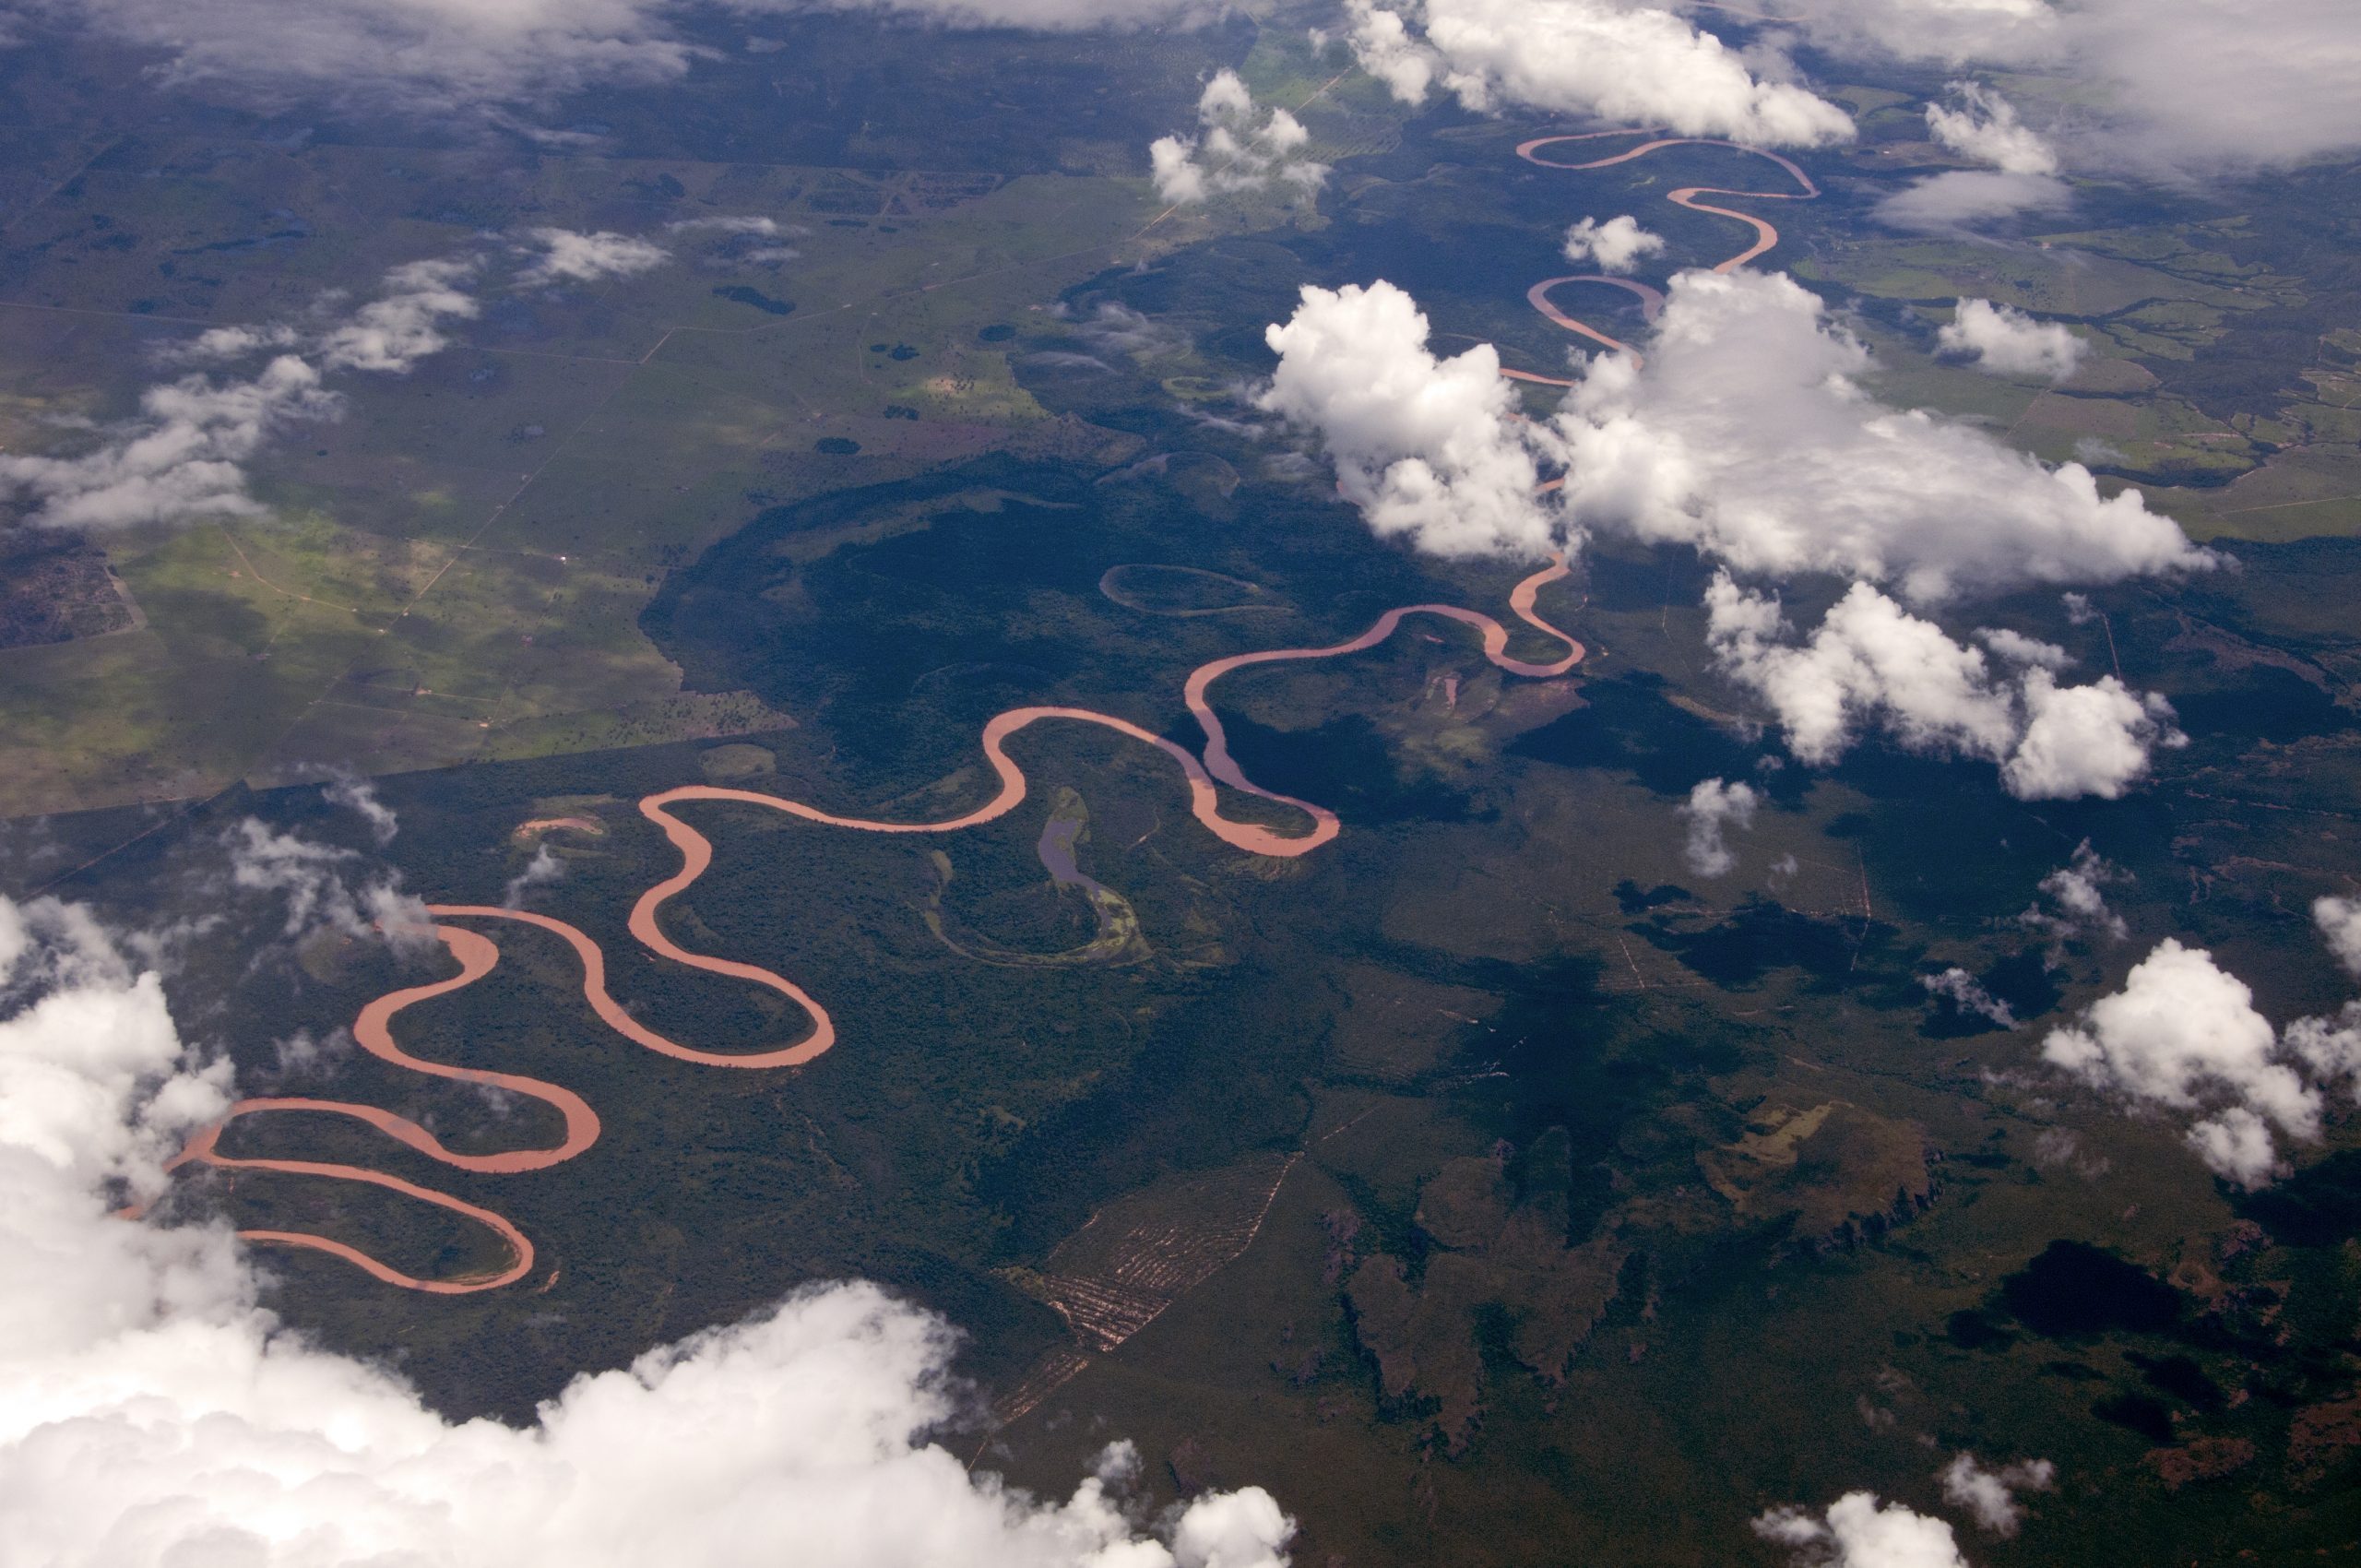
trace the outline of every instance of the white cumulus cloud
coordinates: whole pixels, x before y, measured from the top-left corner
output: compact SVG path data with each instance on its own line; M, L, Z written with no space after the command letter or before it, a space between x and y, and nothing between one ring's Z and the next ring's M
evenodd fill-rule
M131 1568L338 1568L347 1564L501 1562L518 1568L711 1568L798 1561L856 1568L940 1562L983 1568L1284 1568L1292 1523L1260 1489L1204 1494L1161 1523L1147 1523L1124 1489L1135 1464L1121 1446L1065 1500L1032 1497L977 1474L929 1436L963 1412L948 1325L864 1284L808 1289L753 1318L650 1350L625 1368L579 1374L525 1427L445 1420L390 1371L318 1349L260 1306L260 1283L243 1248L221 1228L125 1220L112 1212L125 1198L152 1202L168 1185L163 1164L189 1130L219 1117L231 1099L227 1072L183 1046L154 975L136 973L85 913L62 905L0 903L0 967L12 996L0 1029L0 1534L11 1562Z
M2043 1057L2082 1081L2142 1106L2200 1115L2188 1134L2190 1144L2215 1172L2249 1188L2266 1183L2280 1169L2272 1127L2307 1142L2319 1137L2322 1098L2289 1064L2270 1022L2255 1008L2249 987L2217 966L2211 954L2167 937L2128 974L2123 988L2091 1004L2077 1023L2054 1029L2043 1043Z
M2055 1488L2056 1467L2052 1461L2038 1459L1987 1469L1973 1453L1962 1452L1940 1473L1947 1502L1969 1511L1985 1530L2008 1538L2019 1534L2025 1510L2015 1494L2025 1491L2049 1491Z
M2361 1002L2350 1002L2336 1016L2299 1019L2287 1028L2284 1042L2288 1051L2322 1084L2332 1086L2342 1083L2347 1095L2361 1100ZM2312 907L2313 917L2331 953L2348 972L2361 979L2361 900L2331 896L2317 899Z
M1893 584L1913 602L2035 583L2094 583L2209 567L2217 563L2132 491L2103 499L2089 470L2075 463L2050 469L1962 422L1880 405L1857 385L1871 359L1857 339L1827 322L1821 301L1785 276L1691 272L1674 278L1642 365L1620 354L1595 359L1555 424L1566 446L1568 503L1584 527L1619 529L1646 541L1691 544L1743 574L1782 576L1814 571Z
M155 355L161 362L184 365L223 363L247 358L267 350L283 350L295 347L302 339L298 330L282 323L266 326L236 325L208 329L190 340L160 347Z
M1153 174L1159 196L1168 202L1186 205L1205 202L1212 195L1287 185L1302 190L1317 189L1327 178L1329 167L1301 156L1311 135L1292 113L1276 107L1259 113L1252 93L1233 70L1222 69L1207 83L1199 101L1200 136L1159 137L1150 148Z
M669 253L652 242L607 231L585 232L556 227L539 227L525 232L525 239L540 249L515 279L518 287L535 287L564 282L589 282L604 279L629 277L653 269L669 259Z
M2052 908L2045 909L2038 899L2018 917L2021 923L2043 931L2062 941L2095 932L2119 941L2129 934L2123 918L2107 905L2106 887L2131 880L2130 873L2099 855L2087 838L2079 843L2068 864L2046 875L2038 885L2038 892L2049 898Z
M1569 228L1562 251L1569 261L1594 260L1603 272L1614 274L1631 273L1642 257L1660 254L1667 248L1664 237L1643 229L1631 215L1619 215L1602 221L1585 216Z
M1733 870L1737 861L1726 843L1726 828L1750 829L1760 798L1757 791L1743 782L1731 783L1715 777L1698 783L1679 810L1688 824L1684 857L1691 870L1701 877L1719 878Z
M150 387L141 396L139 415L103 430L97 448L73 457L0 453L0 498L24 506L28 520L37 525L101 530L148 523L175 523L212 515L253 515L263 509L247 493L243 464L273 434L289 424L334 418L341 405L313 365L294 355L279 355L251 379L220 381L196 374Z
M398 948L422 952L433 944L433 922L421 899L400 891L400 873L381 871L373 875L358 852L275 830L256 818L245 817L224 837L223 844L230 856L230 885L240 890L274 896L285 905L283 935L297 942L322 931L359 939L380 937Z
M1770 1510L1752 1522L1756 1534L1793 1549L1798 1568L1968 1568L1949 1522L1918 1514L1901 1503L1880 1505L1874 1493L1863 1491L1845 1493L1818 1516L1804 1507L1790 1506Z
M1940 350L1971 359L1977 367L2000 375L2060 380L2072 374L2085 355L2087 345L2062 324L2037 322L2025 312L1981 299L1964 298L1959 301L1954 320L1940 328L1938 341Z
M2060 166L2056 152L2042 137L2023 124L2014 106L1999 93L1972 81L1950 82L1948 90L1960 101L1960 107L1930 102L1925 113L1934 141L1964 157L2011 175L2056 175Z
M2357 978L2361 978L2361 899L2334 896L2318 898L2312 906L2313 917L2331 952L2344 968Z
M2148 773L2154 750L2185 747L2188 737L2176 727L2171 705L2157 693L2136 694L2111 674L2083 685L2062 685L2047 669L2037 667L2022 671L2016 685L2025 719L2024 728L2001 771L2008 792L2022 800L2061 800L2091 795L2116 800Z
M1291 319L1265 335L1280 363L1256 406L1318 433L1336 467L1339 488L1381 535L1406 535L1419 548L1446 556L1509 551L1539 556L1559 546L1560 523L1554 508L1536 493L1548 438L1541 427L1513 419L1513 398L1493 347L1481 344L1450 359L1439 359L1429 348L1430 323L1406 291L1383 281L1334 291L1308 285Z
M2330 1016L2303 1018L2289 1026L2284 1039L2287 1051L2319 1084L2332 1088L2341 1085L2347 1097L2361 1100L2361 1002L2347 1003L2338 1014Z
M2059 671L2076 661L2059 646L2007 628L1977 627L1974 635L1976 640L2002 659L2018 666L2036 666Z
M288 425L340 417L346 400L323 382L326 374L350 370L401 375L450 345L448 327L479 315L479 302L459 286L479 275L483 256L419 259L385 272L382 293L344 315L345 296L334 291L315 301L306 324L239 325L209 329L163 352L166 362L219 363L280 350L258 373L243 378L189 374L145 390L137 416L98 428L95 446L67 455L0 453L0 499L35 525L101 530L151 523L177 524L222 516L256 516L268 510L249 493L245 463ZM519 285L628 276L663 263L668 254L651 242L607 232L588 233L545 227L527 232Z
M2058 21L2047 0L1794 0L1779 7L1790 23L1805 26L1815 43L1847 53L1886 53L1957 66L1975 59L2029 60L2055 46Z
M298 350L327 372L350 369L401 374L450 344L445 326L479 315L479 302L460 287L481 270L481 255L416 260L389 268L381 279L382 292L340 319L323 321L343 308L346 298L340 291L328 291L314 303L306 324L239 325L212 328L165 350L163 358L178 362L227 362L267 350Z
M1397 99L1415 104L1440 89L1477 113L1524 108L1642 125L1661 125L1685 136L1719 137L1766 146L1816 146L1850 139L1855 130L1845 112L1798 86L1758 74L1745 56L1667 9L1600 0L1422 0L1386 9L1369 0L1348 0L1351 45L1361 68L1386 83Z
M2035 583L2106 582L2206 569L2219 564L2132 492L2102 498L2091 472L2076 463L2050 469L1969 424L1878 404L1857 384L1871 360L1858 339L1827 321L1820 300L1783 276L1686 272L1675 277L1642 362L1619 353L1588 360L1554 421L1524 421L1496 378L1497 354L1486 346L1441 361L1429 349L1426 319L1407 293L1389 283L1307 291L1292 319L1268 334L1281 364L1264 406L1326 435L1346 493L1382 532L1410 532L1422 546L1450 553L1546 552L1578 527L1697 549L1744 575L1780 577L1812 572L1892 584L1916 603ZM1555 499L1528 494L1543 464L1565 469L1564 491Z
M1874 217L1890 227L1923 233L1975 229L2020 215L2059 211L2070 204L2071 189L2062 181L2046 176L2013 174L1984 170L1952 170L1924 178L1884 198L1874 210Z
M93 1214L105 1188L118 1184L132 1202L149 1202L164 1189L163 1167L190 1126L219 1115L230 1104L228 1063L201 1062L183 1053L157 974L136 971L86 909L46 898L24 903L0 898L0 990L8 1010L0 1019L0 1362L19 1348L40 1357L73 1322L51 1322L52 1313L78 1314L103 1302L84 1283L106 1277L111 1249L102 1244L87 1255L49 1243L75 1238L52 1234L53 1225L87 1206ZM32 1392L10 1380L0 1410ZM59 1289L50 1299L44 1277L55 1270Z
M1880 406L1858 386L1869 355L1810 294L1785 277L1687 272L1675 278L1645 352L1584 361L1556 417L1545 422L1519 415L1489 345L1440 360L1429 347L1429 324L1408 294L1390 283L1306 290L1292 318L1266 334L1280 363L1259 405L1320 434L1337 469L1339 492L1379 530L1440 554L1544 554L1595 532L1693 548L1724 566L1708 596L1709 638L1724 671L1769 701L1797 756L1814 765L1835 761L1865 726L1884 729L1909 749L1988 759L2019 798L2118 797L2145 774L2157 747L2185 744L2162 697L2133 693L2112 675L2083 686L2061 683L2062 649L2016 632L1986 629L1984 649L1959 644L1932 621L1908 612L1878 584L1919 605L2035 583L2105 582L2209 569L2220 563L2131 492L2106 498L2080 464L2051 469L1958 422ZM1820 627L1797 644L1773 598L1740 586L1738 576L1784 579L1809 573L1853 581ZM1551 491L1536 492L1549 469L1563 470Z
M472 276L479 265L471 258L421 260L397 267L386 273L386 294L361 307L350 320L327 332L319 345L324 367L406 374L418 361L447 348L449 339L439 328L448 321L472 319L480 313L476 300L457 286Z
M1796 642L1775 599L1748 591L1723 572L1708 587L1708 640L1724 672L1767 702L1797 758L1813 766L1833 764L1870 728L1884 731L1906 751L1980 758L1999 764L2004 788L2020 799L2118 798L2143 776L2156 747L2181 742L2167 704L2156 695L2136 696L2111 675L2085 686L2060 686L2050 671L2036 664L2010 677L1995 671L1984 651L1954 641L1934 622L1913 615L1870 585L1856 582L1805 640Z

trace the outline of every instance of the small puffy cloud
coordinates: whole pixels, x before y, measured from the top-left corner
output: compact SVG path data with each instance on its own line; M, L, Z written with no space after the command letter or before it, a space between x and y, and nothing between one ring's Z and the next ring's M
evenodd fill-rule
M1952 170L1922 179L1883 199L1873 211L1878 221L1909 232L1932 233L1977 228L2022 215L2058 212L2070 204L2071 190L2064 182L2051 177L1975 170Z
M2316 1081L2331 1088L2341 1085L2347 1097L2361 1100L2361 1003L2348 1003L2336 1016L2299 1019L2286 1029L2284 1047Z
M2287 1169L2279 1155L2270 1126L2263 1114L2246 1105L2231 1105L2196 1123L2189 1129L2186 1139L2211 1170L2250 1190L2265 1184Z
M2056 1467L2050 1460L2037 1459L1990 1469L1985 1468L1972 1453L1962 1452L1940 1474L1946 1498L1951 1503L1968 1510L1984 1530L2009 1538L2018 1535L2025 1510L2015 1494L2024 1491L2049 1491L2055 1487Z
M761 265L776 265L801 258L801 252L787 241L807 235L811 231L800 225L784 224L768 217L716 215L673 221L665 225L668 234L721 235L721 243L716 249L718 262Z
M2180 740L2163 698L2134 695L2111 675L2087 686L2060 687L2050 671L2036 664L2010 680L1996 674L1982 650L1955 642L1933 622L1913 615L1869 584L1856 582L1803 642L1794 642L1775 599L1749 592L1723 572L1707 589L1708 639L1724 671L1769 704L1793 754L1809 766L1828 766L1842 757L1867 727L1881 730L1909 752L1980 757L1999 765L2003 787L2019 799L2118 798L2146 773L2153 750Z
M2135 694L2112 675L2084 685L2061 685L2047 669L2036 668L2023 671L2017 683L2026 724L2012 752L2002 766L2003 783L2011 794L2021 800L2061 800L2090 796L2117 800L2147 774L2154 750L2185 747L2188 737L2175 726L2172 706L2157 693Z
M1286 109L1272 109L1258 117L1252 93L1235 72L1225 68L1215 76L1202 93L1199 107L1201 136L1160 137L1150 148L1153 176L1160 198L1180 205L1200 204L1214 195L1286 185L1308 191L1323 184L1330 168L1299 155L1311 137L1307 129Z
M188 375L143 392L138 417L100 429L95 447L73 456L0 454L0 504L15 504L33 524L99 530L150 523L181 524L210 517L258 515L267 510L249 493L244 463L288 425L338 417L343 398L322 383L325 374L354 370L399 375L449 345L448 325L478 315L479 302L460 287L481 270L481 256L423 259L393 267L383 276L384 292L338 319L345 296L333 291L316 301L306 325L233 326L208 330L163 352L168 362L221 362L283 349L258 374L243 380ZM519 284L628 276L663 262L668 253L647 242L606 232L587 234L546 227L529 232L529 255Z
M2076 661L2064 649L2057 645L2005 628L1979 627L1975 632L1975 638L2001 659L2017 666L2036 666L2053 671L2061 670Z
M1920 982L1931 997L1949 1001L1960 1014L1982 1016L2001 1028L2013 1029L2018 1023L2008 1003L1993 995L1964 968L1953 966L1942 971L1920 976Z
M2014 106L1996 92L1972 81L1950 82L1949 90L1962 101L1959 109L1930 102L1925 115L1935 141L1963 157L2010 174L2040 176L2056 175L2059 166L2056 153L2039 135L2022 124Z
M1938 341L1940 350L1970 359L1979 367L1995 374L2059 380L2072 374L2085 355L2087 345L2061 324L2038 322L2023 311L1980 299L1960 299L1954 320L1940 328Z
M1294 1526L1271 1495L1261 1488L1250 1487L1235 1492L1208 1494L1187 1506L1172 1528L1171 1553L1179 1568L1287 1568L1287 1557L1279 1550L1293 1537ZM1109 1568L1130 1568L1132 1557L1111 1555L1107 1559L1093 1559ZM1157 1568L1154 1558L1142 1554L1139 1568Z
M279 322L265 326L243 325L213 328L166 350L164 358L176 362L226 362L268 350L300 350L326 372L351 369L405 374L420 360L444 350L450 342L440 327L451 321L471 319L481 312L477 301L459 287L481 269L480 256L417 260L390 268L382 278L383 293L338 321L321 327L320 318L344 306L342 291L329 291L314 304L310 324L301 327Z
M378 800L373 782L356 776L347 776L336 779L324 789L324 796L330 802L354 812L366 823L376 844L381 848L390 843L399 831L397 813Z
M1564 239L1564 255L1569 261L1593 260L1604 273L1616 274L1631 273L1641 257L1660 254L1667 248L1664 237L1643 229L1634 217L1619 215L1601 222L1586 216L1570 227Z
M350 319L313 335L286 325L213 328L167 352L177 360L220 362L299 345L317 354L317 362L281 351L251 378L220 380L195 374L147 389L138 417L102 430L96 448L72 457L0 454L0 498L26 505L29 520L41 525L101 530L148 523L184 523L212 516L252 516L265 510L249 493L243 464L283 427L338 417L343 400L322 384L323 370L357 369L399 373L447 344L436 324L475 315L475 302L454 286L473 269L469 261L423 261L395 267L385 278L389 293L361 307Z
M1762 146L1817 146L1851 139L1855 126L1843 110L1801 88L1757 72L1747 57L1667 9L1600 0L1422 0L1387 9L1370 0L1348 0L1350 45L1361 68L1386 84L1398 99L1416 105L1439 89L1479 113L1522 108L1640 125L1662 125L1679 135L1725 137Z
M2018 917L2021 923L2044 931L2061 941L2097 932L2119 942L2129 933L2126 922L2106 904L2106 887L2131 880L2130 873L2100 856L2087 838L2079 844L2068 864L2046 875L2038 885L2038 892L2047 897L2052 907L2045 909L2038 899Z
M1752 1522L1756 1534L1794 1550L1798 1568L1968 1568L1949 1522L1918 1514L1900 1503L1880 1505L1875 1494L1865 1491L1845 1493L1821 1516L1797 1505L1770 1510Z
M1540 481L1539 455L1550 449L1542 427L1514 419L1513 396L1493 347L1484 343L1446 361L1429 350L1430 324L1406 291L1382 281L1334 291L1306 285L1293 317L1265 334L1280 362L1256 406L1319 434L1337 469L1339 489L1382 536L1406 536L1419 548L1448 557L1509 552L1538 556L1559 547L1561 525L1554 508L1535 493Z
M42 526L102 530L148 523L180 523L209 516L256 514L263 508L248 494L243 464L276 432L291 423L335 418L341 405L312 365L293 355L279 355L252 379L220 381L196 374L148 388L141 397L139 416L102 431L98 447L75 457L0 454L0 499L24 505L28 521Z
M1204 1493L1150 1526L1124 1486L1134 1466L1110 1460L1064 1499L1031 1496L979 1474L931 1437L962 1414L951 1326L865 1284L813 1287L751 1318L650 1350L623 1368L581 1373L541 1408L529 1427L445 1420L391 1371L322 1349L261 1308L262 1283L245 1248L219 1225L167 1226L117 1216L124 1199L150 1206L169 1185L164 1165L193 1129L219 1119L231 1100L226 1063L205 1063L182 1041L156 976L132 968L87 913L67 905L0 903L0 1536L14 1561L150 1568L496 1562L520 1568L704 1568L799 1560L857 1568L941 1562L984 1568L1285 1568L1293 1521L1260 1489Z
M1727 874L1735 866L1735 858L1725 844L1726 828L1750 829L1761 796L1747 783L1727 783L1716 777L1699 782L1679 811L1688 823L1684 856L1689 868L1700 877L1715 878Z
M1690 272L1674 278L1642 365L1620 354L1593 360L1554 425L1566 448L1568 505L1585 528L1619 529L1645 541L1691 544L1744 574L1781 576L1813 571L1896 584L1904 598L1924 604L1960 593L2045 583L2102 582L2202 569L2219 564L2132 492L2103 499L2090 472L2076 463L2050 469L1962 422L1880 405L1858 386L1870 357L1856 338L1827 322L1820 300L1782 275Z
M2347 1096L2361 1100L2361 1002L2348 1003L2336 1016L2299 1019L2286 1029L2285 1048L2317 1081L2331 1087L2342 1084ZM2330 895L2315 901L2311 912L2331 953L2347 971L2361 979L2361 900Z
M2319 1137L2321 1097L2283 1059L2273 1028L2254 1006L2249 987L2217 966L2210 954L2167 938L2128 974L2123 989L2092 1003L2077 1023L2053 1030L2044 1042L2043 1058L2086 1084L2141 1106L2201 1114L2188 1139L2215 1172L2249 1188L2267 1183L2280 1165L2270 1128L2306 1141Z
M347 368L405 374L418 361L445 349L449 340L439 328L447 321L471 319L479 314L478 303L457 286L475 274L478 265L472 258L421 260L396 267L385 274L386 295L361 307L350 320L327 332L319 346L324 368Z
M565 861L554 854L545 841L537 846L535 853L520 872L507 880L504 890L503 908L522 909L526 893L530 889L563 880L566 868Z
M1785 731L1790 751L1814 766L1833 763L1850 748L1863 721L1882 722L1906 749L2004 758L2013 746L2020 725L2007 691L1993 686L1984 654L1955 643L1933 623L1911 615L1872 587L1857 582L1832 609L1806 643L1792 644L1776 600L1743 589L1724 571L1708 587L1709 639L1727 673L1768 701Z
M625 278L650 270L669 260L669 253L652 242L607 231L586 232L553 227L540 227L526 231L526 238L540 251L516 276L517 287L537 287L567 282L589 282L610 278Z
M285 901L283 934L292 942L330 932L358 939L381 938L398 949L421 950L433 945L433 921L422 901L401 891L398 873L368 875L357 852L273 830L256 818L247 817L231 829L223 841L230 857L230 885L243 891L271 895Z
M282 350L299 345L302 335L293 327L279 323L267 326L237 325L210 328L184 342L164 346L156 356L161 362L184 365L225 363L250 357L267 350Z
M1385 84L1399 101L1416 105L1425 102L1443 65L1438 53L1419 38L1401 13L1369 4L1349 4L1350 29L1347 39L1358 68Z
M2315 900L2311 913L2331 952L2342 966L2357 978L2361 978L2361 899L2329 895Z

